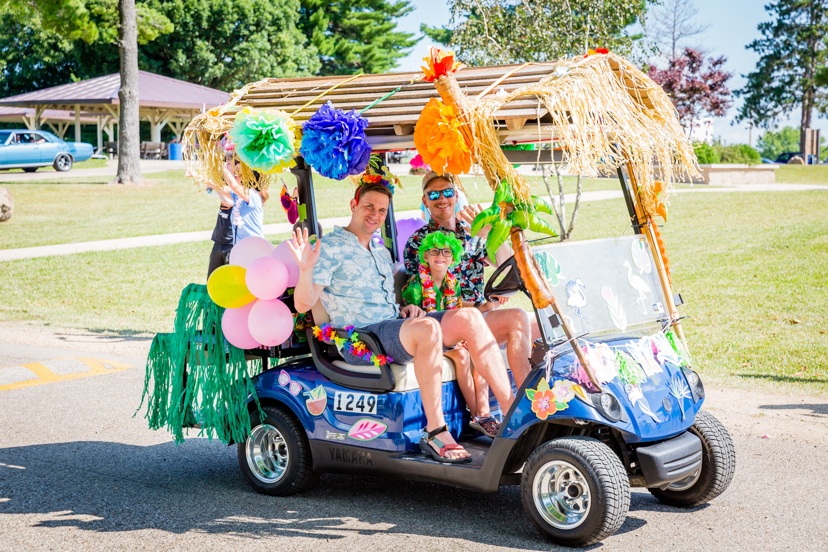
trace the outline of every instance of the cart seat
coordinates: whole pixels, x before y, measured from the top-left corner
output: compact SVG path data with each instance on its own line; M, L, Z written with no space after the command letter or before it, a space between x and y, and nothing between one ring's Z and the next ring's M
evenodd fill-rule
M400 392L420 389L415 375L413 363L402 364L392 363L391 368L396 384L393 391ZM336 366L343 369L362 374L380 374L380 370L372 365L365 366L350 364L340 359L330 361ZM403 263L395 263L394 267L395 287L398 302L401 302L401 290L407 279ZM320 325L324 323L330 323L330 318L319 299L311 310L315 324ZM457 380L453 361L443 355L442 382L448 382Z

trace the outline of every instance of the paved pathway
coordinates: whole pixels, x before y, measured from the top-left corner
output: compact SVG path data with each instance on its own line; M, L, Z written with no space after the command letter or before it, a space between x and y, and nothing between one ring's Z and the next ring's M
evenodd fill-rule
M0 250L0 262L59 255L66 255L85 252L115 250L142 247L168 245L181 243L206 241L211 238L212 230L143 236L134 237L13 249ZM674 193L721 193L744 192L797 191L828 190L828 185L782 184L771 184L711 188L704 186L676 189ZM622 194L620 190L605 190L582 193L581 201L585 202L621 198ZM291 223L278 223L264 226L265 235L285 234L291 231L292 227ZM351 217L337 217L320 220L322 226L329 229L334 225L343 225L348 223ZM420 210L397 212L397 219L420 217ZM566 202L573 202L576 194L566 194L565 198Z

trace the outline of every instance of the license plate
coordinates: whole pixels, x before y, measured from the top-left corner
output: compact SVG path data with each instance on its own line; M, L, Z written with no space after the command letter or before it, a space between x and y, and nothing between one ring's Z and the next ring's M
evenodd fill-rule
M365 414L375 414L377 410L377 396L372 394L343 392L336 392L334 402L334 411L351 412Z

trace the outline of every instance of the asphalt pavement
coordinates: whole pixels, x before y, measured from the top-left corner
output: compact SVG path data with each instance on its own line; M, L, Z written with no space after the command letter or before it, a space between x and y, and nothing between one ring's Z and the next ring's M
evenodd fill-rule
M0 342L0 371L39 364L59 378L42 381L36 374L26 386L0 388L0 551L45 550L314 550L339 552L385 550L559 550L538 534L524 514L518 487L502 486L498 494L484 495L439 485L364 477L325 475L312 491L285 499L260 495L251 490L237 468L236 449L193 435L177 447L165 433L150 431L139 409L144 373L144 359L93 350L44 347ZM633 489L629 514L621 530L590 550L825 550L828 545L828 474L826 428L828 402L806 396L762 396L749 411L730 408L745 392L709 389L708 406L732 431L737 450L738 471L729 490L706 506L685 510L660 505L645 489ZM774 438L762 438L763 424L774 418ZM804 432L783 435L783 428L796 422Z

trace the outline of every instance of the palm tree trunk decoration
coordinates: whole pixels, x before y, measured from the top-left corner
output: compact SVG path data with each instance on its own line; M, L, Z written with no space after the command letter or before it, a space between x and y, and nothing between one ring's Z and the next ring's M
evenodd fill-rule
M536 216L537 210L551 214L551 208L545 201L531 195L528 202L515 197L513 183L498 177L490 164L485 162L480 164L491 187L496 190L493 205L480 214L473 223L473 233L488 224L493 224L487 240L487 251L490 258L494 259L495 250L510 236L518 269L535 307L542 310L550 306L561 320L564 332L586 373L595 387L600 391L602 387L594 373L585 354L574 338L574 334L544 277L527 243L523 231L528 228L556 237L555 232L547 223ZM432 81L445 104L452 107L463 123L461 131L469 146L475 142L469 116L470 108L468 100L453 74L462 66L453 61L453 52L444 52L432 48L426 60L428 67L424 67L426 79ZM498 146L498 152L507 167L508 162ZM477 148L471 148L472 152L476 152Z

